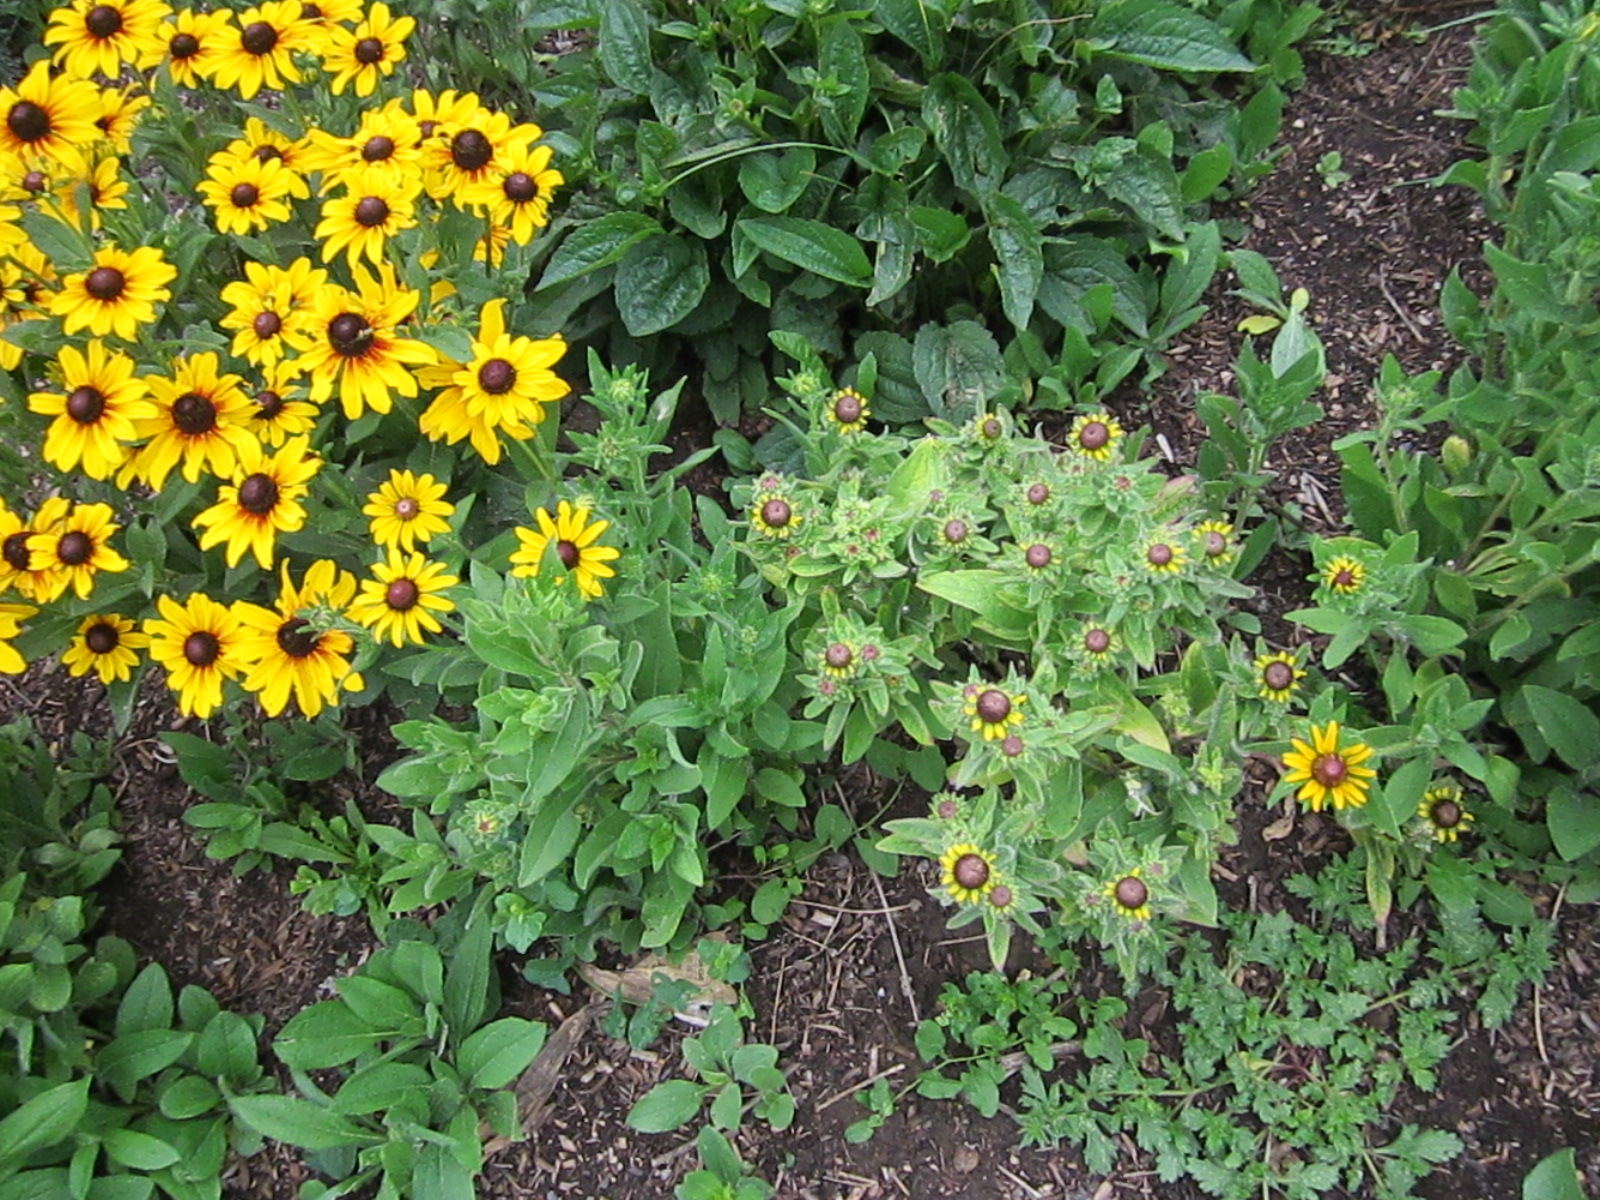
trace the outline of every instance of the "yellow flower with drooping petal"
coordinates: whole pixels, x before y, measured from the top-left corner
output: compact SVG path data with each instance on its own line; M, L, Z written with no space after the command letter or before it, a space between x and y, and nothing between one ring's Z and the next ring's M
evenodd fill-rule
M163 20L172 12L161 0L71 0L70 4L53 10L43 37L44 45L56 47L52 60L68 75L87 79L98 72L111 80L119 77L125 64L141 70L157 65L165 50L158 31Z
M371 629L376 640L389 640L396 648L407 643L422 643L425 632L437 633L443 629L435 614L454 610L455 604L441 593L460 582L458 577L446 574L445 564L427 560L420 551L406 555L396 549L389 549L385 562L374 564L371 569L374 579L361 581L359 595L346 612L350 619Z
M349 658L355 642L345 630L325 627L328 620L349 604L356 591L356 578L329 560L319 560L306 570L300 588L292 584L287 562L282 566L282 585L274 610L247 603L234 606L244 633L239 655L252 662L241 681L245 690L257 694L264 713L273 718L283 712L292 696L304 717L315 718L325 706L337 706L342 690L358 691L365 685L360 675L352 671Z
M970 719L970 731L982 734L984 741L1002 740L1024 721L1022 706L1027 700L1026 694L1010 694L999 688L970 684L964 690L964 712Z
M314 339L312 346L294 362L298 373L309 377L310 399L320 402L337 390L346 419L355 420L368 408L383 414L392 410L391 390L410 397L418 394L418 381L411 367L432 365L439 356L423 342L397 336L396 329L416 308L421 294L400 285L391 266L382 263L374 276L357 265L352 273L359 288L355 293L339 287L324 287L317 296L310 324Z
M54 497L45 501L36 520L42 531L32 540L32 547L39 556L38 564L51 573L54 581L51 592L40 598L47 601L56 599L70 587L80 600L88 599L99 572L115 573L129 569L129 561L110 546L110 538L121 528L110 505L104 503L74 504L65 498Z
M303 528L307 515L300 501L308 492L310 481L321 468L322 459L309 452L307 438L292 438L273 454L267 454L255 440L241 447L231 483L220 486L218 502L194 517L193 527L205 530L198 543L202 551L226 542L225 559L230 568L236 566L248 549L263 569L272 568L276 536L281 532L292 532Z
M172 470L181 464L184 479L196 483L203 469L224 479L232 474L241 450L256 443L247 427L253 408L238 375L220 372L217 353L205 352L173 361L173 376L144 376L157 411L155 416L139 423L139 435L149 439L144 447L125 464L118 476L118 484L125 487L131 478L141 478L159 492Z
M354 134L347 138L316 129L309 131L301 162L305 172L318 172L323 176L319 191L324 192L347 184L347 176L364 172L377 172L399 178L415 177L419 171L421 133L414 118L395 102L380 109L366 109Z
M466 206L468 193L474 186L493 179L497 171L503 170L513 147L526 145L543 138L542 128L531 124L514 124L508 115L476 105L476 96L470 96L476 107L452 115L450 119L441 123L434 135L425 140L422 149L422 163L427 193L436 200L450 199L459 206Z
M255 406L247 427L265 447L278 447L291 437L312 434L320 414L319 407L303 399L303 390L295 381L292 365L280 364L263 370L263 383L255 389L252 397Z
M590 510L585 507L574 508L567 500L561 500L555 517L542 507L534 512L537 530L519 526L514 529L521 547L510 555L513 577L533 577L539 574L547 548L553 543L556 556L586 599L599 598L603 593L602 579L614 577L616 571L608 564L621 556L621 550L597 543L611 523L602 519L590 523ZM557 576L557 584L564 582L568 575Z
M508 146L500 156L499 165L489 176L466 187L460 195L465 204L484 209L493 225L510 229L510 239L519 244L529 243L537 231L548 224L548 208L555 190L565 182L561 172L550 167L552 151L548 146L517 142Z
M81 469L93 479L108 480L132 453L127 444L138 440L138 422L147 421L157 415L145 382L134 377L135 360L95 339L88 342L83 352L71 345L63 346L57 356L62 392L33 392L28 399L30 410L55 418L47 431L43 451L48 462L65 472Z
M27 661L9 642L20 633L20 622L39 612L37 608L31 605L8 603L0 603L0 674L22 674L27 668Z
M55 281L55 274L47 258L30 243L24 245L8 247L0 257L0 332L24 322L44 319L41 309L47 307L49 298L48 285ZM0 369L13 370L21 363L24 353L22 346L0 337Z
M302 0L264 0L261 4L238 14L238 28L227 27L222 33L220 47L211 71L212 82L220 88L237 88L241 99L250 100L262 89L282 90L286 83L299 83L302 77L294 61L294 52L311 49L307 28L302 22Z
M52 76L47 61L37 61L15 88L0 88L0 151L21 154L35 153L53 159L65 150L86 148L102 135L95 124L101 109L98 87L86 80L62 76Z
M114 155L99 151L87 156L74 151L64 151L57 159L59 170L52 175L48 189L39 196L41 211L77 230L82 228L86 220L90 229L97 231L102 227L104 210L127 208L126 196L130 186L120 173L121 160ZM80 188L88 205L86 212L80 210Z
M278 161L289 174L290 194L299 199L309 198L311 192L306 177L305 160L308 139L289 137L254 116L246 119L243 136L229 143L217 156L241 160L247 158Z
M113 335L129 343L136 340L140 326L155 322L157 304L172 298L167 286L178 273L154 247L140 247L130 252L106 245L94 253L94 268L67 276L59 293L52 299L50 312L63 318L63 330L70 335L86 329L95 337Z
M138 631L133 621L115 612L85 617L60 660L73 676L83 676L93 669L105 685L129 680L139 661L137 650L149 647L149 636Z
M54 573L46 566L46 555L37 543L42 528L37 516L33 521L27 521L18 513L13 512L0 500L0 594L13 587L26 598L42 602L56 591ZM60 512L44 512L46 526L58 518Z
M372 94L380 80L393 74L398 63L406 58L404 43L415 28L415 20L409 16L393 17L387 5L380 0L375 0L353 31L334 26L327 30L322 49L324 70L333 74L328 86L334 95L340 95L346 86L352 86L355 96L364 97Z
M230 352L266 369L275 366L291 353L298 354L310 348L315 340L311 317L315 299L328 280L327 270L313 266L309 259L301 256L285 268L252 262L245 263L246 279L233 281L223 286L219 297L232 308L218 323L222 329L235 331Z
M156 598L160 617L145 620L143 630L150 638L149 655L167 670L169 688L176 692L181 713L206 719L222 704L224 682L241 674L250 664L239 654L245 635L237 616L229 608L200 593L194 593L181 605L166 595Z
M369 494L362 512L371 518L370 527L372 538L386 549L401 549L409 553L420 543L426 543L436 533L448 532L450 526L445 518L454 513L455 507L443 499L447 489L430 474L415 475L409 470L391 470L389 477L376 492Z
M1281 759L1290 772L1284 777L1289 784L1301 784L1296 797L1318 813L1330 801L1335 810L1360 807L1368 802L1368 790L1376 774L1375 770L1363 765L1374 753L1368 745L1358 742L1346 747L1340 746L1341 732L1339 722L1330 722L1325 726L1311 726L1311 745L1299 739L1292 739L1293 749Z
M119 88L105 88L100 95L100 113L95 122L115 155L127 155L131 149L132 134L143 112L153 104L151 97L142 91L136 83Z
M391 171L363 171L346 176L346 192L323 202L321 219L315 229L315 236L323 241L322 258L326 263L343 251L352 267L363 257L375 265L383 262L387 240L399 232L417 225L414 200L420 188L416 181Z

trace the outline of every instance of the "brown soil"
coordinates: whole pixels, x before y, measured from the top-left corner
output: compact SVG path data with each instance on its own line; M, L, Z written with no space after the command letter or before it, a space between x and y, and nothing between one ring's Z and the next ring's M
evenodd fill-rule
M946 929L926 865L880 880L851 855L831 854L805 875L805 891L767 941L749 947L756 968L747 987L750 1036L778 1045L800 1111L792 1129L776 1135L748 1123L738 1145L785 1199L817 1200L1191 1197L1189 1188L1161 1184L1131 1151L1108 1179L1090 1177L1071 1152L1018 1151L1010 1120L984 1121L962 1104L906 1099L870 1143L847 1145L842 1130L866 1112L852 1093L879 1075L902 1087L920 1068L911 1043L917 1020L935 1013L941 986L987 964L983 943ZM1472 274L1485 230L1469 200L1425 183L1464 153L1461 124L1436 116L1465 75L1470 30L1457 28L1416 45L1377 25L1384 42L1364 58L1308 55L1308 84L1289 107L1287 148L1279 167L1236 213L1250 224L1249 246L1271 258L1287 286L1310 289L1314 322L1329 351L1328 419L1296 439L1276 460L1280 500L1297 505L1311 529L1337 530L1338 475L1330 441L1373 420L1369 382L1386 353L1412 369L1449 368L1455 352L1436 322L1437 288L1453 266ZM108 925L183 981L205 984L229 1007L266 1014L268 1035L369 953L372 935L363 918L312 918L288 892L289 871L239 876L207 858L180 819L190 798L155 738L176 722L159 686L152 686L117 754L127 856L105 895ZM1493 1034L1474 1028L1446 1064L1437 1095L1416 1097L1395 1119L1457 1130L1469 1148L1422 1187L1429 1200L1513 1197L1531 1165L1559 1147L1574 1146L1593 1186L1600 1187L1600 1088L1593 992L1600 965L1600 919L1593 906L1559 911L1560 961L1546 984L1507 1027ZM549 1118L531 1139L499 1152L479 1186L484 1197L662 1200L695 1164L691 1134L639 1135L622 1122L631 1104L659 1080L682 1074L678 1029L644 1052L594 1031L570 1057ZM1212 312L1171 350L1171 369L1129 419L1150 421L1177 467L1190 463L1197 443L1191 401L1201 390L1229 391L1243 308L1219 280ZM1240 840L1219 866L1220 887L1237 904L1268 905L1285 876L1329 849L1328 826L1303 818L1285 840L1263 841L1262 830L1280 814L1262 809L1259 788L1240 803ZM97 687L42 664L4 692L0 712L26 712L51 736L109 725ZM231 1168L228 1196L287 1200L306 1176L292 1154L275 1149ZM544 993L521 982L509 961L503 974L511 1007L555 1024L592 998ZM1261 608L1279 614L1300 602L1304 564L1288 563L1268 579ZM382 804L367 782L349 779L318 787L312 795L331 814L350 796L376 813ZM839 795L865 815L880 805L878 781L858 770L842 775ZM380 758L395 753L378 718L365 717L364 744ZM1337 149L1352 179L1327 188L1316 163Z

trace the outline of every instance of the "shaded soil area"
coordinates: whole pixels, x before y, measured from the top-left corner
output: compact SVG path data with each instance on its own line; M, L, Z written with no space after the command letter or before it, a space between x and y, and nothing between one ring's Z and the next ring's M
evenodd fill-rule
M1194 1197L1192 1189L1160 1183L1130 1145L1112 1177L1092 1177L1071 1150L1021 1151L1010 1119L981 1120L967 1105L906 1098L869 1143L848 1145L842 1132L866 1113L856 1096L878 1077L903 1088L921 1068L912 1044L917 1020L935 1014L942 985L988 965L985 945L968 931L947 931L928 863L882 880L851 855L830 854L806 873L803 891L768 939L751 947L749 1036L777 1045L800 1111L792 1129L778 1135L748 1121L738 1147L791 1200L1103 1200L1132 1196ZM1461 123L1437 116L1466 73L1470 28L1450 29L1417 46L1379 25L1382 42L1363 58L1308 54L1308 83L1288 109L1288 142L1279 168L1231 216L1249 226L1248 246L1270 258L1286 285L1310 290L1312 319L1328 350L1327 418L1275 454L1276 498L1315 532L1338 530L1336 438L1374 422L1370 381L1387 353L1411 370L1449 369L1457 353L1436 321L1438 287L1453 268L1472 281L1486 228L1467 197L1426 183L1467 152ZM205 984L230 1008L266 1013L268 1036L371 952L372 936L364 918L311 917L289 891L290 869L240 876L208 858L181 820L190 798L157 735L180 724L154 679L117 751L126 857L104 895L108 925L183 981ZM1445 1066L1437 1095L1413 1097L1394 1119L1456 1130L1469 1148L1421 1188L1430 1200L1514 1197L1533 1163L1562 1146L1575 1146L1593 1186L1600 1187L1600 1018L1592 999L1600 966L1600 917L1593 907L1563 909L1554 893L1540 899L1559 924L1558 968L1504 1030L1470 1029ZM499 1151L479 1187L484 1197L658 1200L697 1164L689 1131L644 1136L623 1123L630 1106L659 1080L683 1075L679 1026L642 1051L595 1028L572 1051L547 1118L530 1139ZM1169 372L1123 415L1158 431L1160 448L1177 469L1192 463L1199 440L1192 402L1201 391L1230 392L1244 308L1223 278L1212 291L1213 311L1171 350ZM1265 769L1238 808L1239 840L1218 865L1218 886L1233 904L1268 911L1282 906L1282 879L1338 849L1330 824L1263 808ZM43 663L5 690L0 712L30 715L50 737L109 729L98 687ZM287 1200L306 1176L293 1154L274 1149L230 1167L228 1196ZM557 1025L596 997L580 986L568 997L524 984L510 955L501 971L511 1011ZM1279 615L1303 602L1305 565L1290 555L1265 574L1258 610ZM307 795L330 815L350 798L379 820L395 816L368 782L344 777ZM838 796L862 816L886 803L882 784L863 769L841 774ZM357 716L371 779L395 751L379 714ZM1350 179L1331 186L1317 164L1336 150ZM1091 970L1077 986L1120 994L1120 981ZM907 789L891 816L918 813L924 800ZM1171 1014L1147 1013L1152 1037L1170 1036Z

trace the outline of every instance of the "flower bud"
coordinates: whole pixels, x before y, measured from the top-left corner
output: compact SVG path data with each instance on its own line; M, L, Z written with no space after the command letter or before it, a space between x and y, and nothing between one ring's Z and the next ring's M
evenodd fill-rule
M1444 440L1441 449L1441 459L1448 474L1453 478L1458 477L1472 461L1473 451L1470 443L1458 435L1451 435Z

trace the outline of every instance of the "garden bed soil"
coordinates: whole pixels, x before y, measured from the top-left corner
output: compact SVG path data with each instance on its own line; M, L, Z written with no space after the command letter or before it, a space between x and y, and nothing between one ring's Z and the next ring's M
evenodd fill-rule
M851 854L828 854L806 874L804 891L765 941L752 945L749 1037L778 1045L799 1109L794 1127L778 1135L751 1121L737 1140L742 1154L790 1200L1109 1200L1136 1196L1195 1197L1190 1187L1160 1183L1131 1146L1110 1178L1089 1176L1072 1151L1019 1151L1010 1119L982 1120L965 1104L906 1099L869 1143L848 1145L842 1131L866 1113L854 1095L880 1075L901 1088L921 1069L912 1045L917 1019L934 1014L942 985L988 965L982 940L946 930L929 863L908 864L897 879L878 879ZM1248 225L1247 245L1271 259L1286 285L1311 291L1310 316L1328 351L1327 418L1274 453L1276 499L1318 533L1340 529L1335 438L1373 423L1370 381L1387 353L1411 370L1450 368L1458 353L1437 322L1437 290L1452 267L1473 278L1486 229L1466 192L1438 191L1424 182L1467 153L1463 124L1440 116L1470 63L1470 27L1455 28L1414 44L1393 21L1363 25L1365 57L1307 54L1308 84L1290 102L1283 161L1230 216ZM118 741L115 783L124 817L125 859L103 894L109 926L182 982L202 983L235 1010L265 1013L269 1035L372 951L372 933L362 918L311 917L288 891L289 869L235 877L227 864L210 862L181 820L190 798L157 735L182 726L158 680L148 679L130 731ZM1594 1194L1600 1195L1600 1025L1592 999L1600 966L1600 914L1535 887L1541 911L1558 918L1558 966L1503 1030L1488 1032L1471 1017L1433 1095L1411 1094L1392 1118L1457 1131L1468 1149L1420 1187L1430 1200L1516 1197L1525 1172L1554 1149L1575 1147ZM644 1052L597 1032L581 1040L567 1061L548 1116L531 1138L496 1153L479 1187L487 1198L665 1199L694 1160L692 1132L644 1136L623 1123L630 1106L657 1081L682 1073L678 1029ZM1198 441L1192 399L1205 390L1228 391L1244 308L1219 279L1211 312L1170 350L1168 373L1120 414L1135 425L1149 423L1173 470L1191 465ZM1238 808L1239 842L1224 853L1216 879L1229 902L1267 912L1284 904L1283 880L1342 849L1338 828L1316 815L1296 814L1287 835L1267 842L1262 831L1287 813L1263 808L1268 778L1256 778ZM4 716L27 714L53 741L110 727L99 686L44 663L3 687ZM306 1177L293 1152L275 1147L230 1166L225 1193L243 1200L288 1200ZM596 997L582 988L565 997L524 984L509 959L501 971L511 1011L557 1024ZM1269 561L1256 605L1276 618L1305 601L1307 564L1290 555ZM865 820L889 802L882 783L858 767L836 778L837 799ZM371 778L397 754L381 712L353 713ZM351 779L319 787L318 802L332 814L349 797L382 820L394 810L367 782ZM1154 995L1132 1007L1140 1035L1170 1046L1174 1015ZM1089 992L1122 990L1114 974L1093 968L1075 983ZM1350 180L1327 187L1317 162L1336 149ZM1459 4L1410 5L1413 20L1446 19ZM917 813L924 802L907 788L889 815Z

